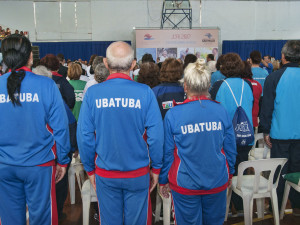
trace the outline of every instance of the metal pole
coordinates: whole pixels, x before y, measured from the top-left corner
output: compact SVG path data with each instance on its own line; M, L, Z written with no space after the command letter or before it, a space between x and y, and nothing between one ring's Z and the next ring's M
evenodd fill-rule
M200 14L199 12L200 19L199 17L200 28L202 25L201 26L202 22L202 0L200 0Z

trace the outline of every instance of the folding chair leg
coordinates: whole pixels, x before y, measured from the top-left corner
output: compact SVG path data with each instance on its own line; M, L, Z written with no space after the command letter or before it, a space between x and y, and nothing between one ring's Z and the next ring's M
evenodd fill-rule
M279 219L279 215L278 202L276 190L272 190L271 195L271 199L273 212L274 222L275 225L280 225Z
M284 194L283 196L282 203L280 213L280 219L283 219L284 215L284 213L286 206L290 190L290 186L291 187L288 183L287 181L285 184Z
M244 214L244 219L245 225L252 225L253 217L253 196L251 195L247 195L249 196L243 196L243 200Z
M265 198L258 198L260 199L256 199L257 210L258 218L264 218L264 210L265 202Z
M159 190L159 188L157 188L156 201L155 217L155 222L158 222L160 219L161 207L162 201L160 196L158 192Z
M227 191L227 196L226 209L225 220L223 221L227 221L229 210L230 203L232 194L232 188L228 188Z

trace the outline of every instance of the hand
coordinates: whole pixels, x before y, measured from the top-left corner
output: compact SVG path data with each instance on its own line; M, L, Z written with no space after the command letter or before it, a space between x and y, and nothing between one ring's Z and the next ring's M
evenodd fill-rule
M267 145L270 149L272 148L272 144L270 139L270 135L268 134L264 134L264 140Z
M169 184L169 183L163 186L160 186L159 189L159 191L162 197L163 196L165 198L169 198L170 189Z
M158 183L158 181L159 175L154 173L151 171L150 172L150 193L152 192Z
M74 151L76 152L73 153L73 158L77 158L79 154L79 153L78 149Z
M228 182L228 187L229 189L232 185L232 179L229 179Z
M66 167L61 167L60 165L56 165L55 181L55 183L57 183L63 178L66 173Z
M95 174L92 175L89 176L89 177L91 184L96 192L95 176Z

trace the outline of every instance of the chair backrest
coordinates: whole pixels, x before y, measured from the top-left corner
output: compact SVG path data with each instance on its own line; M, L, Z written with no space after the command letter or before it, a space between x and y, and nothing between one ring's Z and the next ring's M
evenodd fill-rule
M257 141L263 139L264 139L263 134L264 133L257 133L255 134L254 135L254 144L251 150L254 149L255 149Z
M253 187L253 191L254 193L258 193L261 177L262 179L261 172L266 171L270 171L270 174L268 180L268 186L267 190L269 193L273 187L277 188L278 183L279 179L279 176L284 165L287 161L287 159L285 158L274 158L270 159L267 159L248 161L243 162L239 164L238 168L237 189L241 190L243 175L244 171L248 168L254 168L254 175L255 177ZM278 176L277 174L276 182L273 184L274 177L276 170L279 166L281 166L280 170Z

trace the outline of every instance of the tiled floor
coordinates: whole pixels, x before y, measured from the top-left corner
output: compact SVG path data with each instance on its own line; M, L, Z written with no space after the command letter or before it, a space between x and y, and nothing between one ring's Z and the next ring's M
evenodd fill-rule
M82 203L80 193L78 187L76 190L76 204L72 205L71 206L69 196L67 199L65 204L64 211L67 215L67 218L62 221L59 222L59 225L82 225ZM288 213L280 223L282 225L300 225L300 217L296 217ZM265 219L257 222L254 215L254 225L273 225L274 221L272 215L268 214L266 216L265 214ZM230 218L229 218L227 222L224 223L224 225L243 225L243 217L241 216L242 217ZM95 212L93 208L93 206L91 206L90 215L90 225L99 225L93 217ZM154 224L157 225L163 225L162 221L159 222ZM154 204L155 195L151 196ZM154 210L154 205L153 208Z

